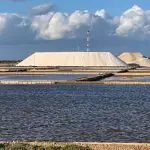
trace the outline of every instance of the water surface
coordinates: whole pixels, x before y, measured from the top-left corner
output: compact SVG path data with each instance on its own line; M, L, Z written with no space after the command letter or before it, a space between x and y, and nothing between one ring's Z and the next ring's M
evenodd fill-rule
M150 76L145 76L141 77L143 76L139 77L120 77L115 76L108 78L107 78L103 80L110 81L114 80L117 81L135 81L146 82L150 82Z
M79 75L74 74L70 75L72 74L64 75L66 74L62 75L64 74L53 74L49 75L14 75L0 76L0 80L9 80L13 81L20 80L71 80L79 78L80 77L87 76L89 75L83 75L77 74Z
M109 142L150 142L150 94L149 96L150 86L140 86L124 85L120 86L94 85L43 85L39 86L35 85L24 86L26 85L8 86L4 85L0 87L0 141L25 140L39 140L62 141L96 141L100 142L104 141Z

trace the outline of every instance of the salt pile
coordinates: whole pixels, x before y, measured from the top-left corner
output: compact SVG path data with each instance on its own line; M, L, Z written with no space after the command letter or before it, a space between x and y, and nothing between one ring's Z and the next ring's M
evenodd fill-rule
M141 66L143 66L150 67L150 59L146 58L144 58L144 57L139 59L135 62Z
M126 63L125 63L111 53L109 52L36 52L27 58L17 65L18 66L126 66Z
M150 67L150 59L147 58L142 55L144 54L138 53L133 53L125 52L127 53L122 53L119 57L121 60L128 64L137 64L141 66Z

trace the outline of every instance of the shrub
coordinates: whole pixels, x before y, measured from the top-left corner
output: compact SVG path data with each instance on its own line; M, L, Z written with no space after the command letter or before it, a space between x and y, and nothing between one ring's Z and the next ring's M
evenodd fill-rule
M66 146L61 149L64 150L92 150L88 147L86 147L75 145L66 145Z
M59 146L51 146L46 149L47 150L61 150L63 149Z
M21 143L16 143L18 144L10 144L8 147L8 149L13 150L30 150L31 148L31 146L30 145Z
M5 150L5 145L4 144L0 144L0 150Z

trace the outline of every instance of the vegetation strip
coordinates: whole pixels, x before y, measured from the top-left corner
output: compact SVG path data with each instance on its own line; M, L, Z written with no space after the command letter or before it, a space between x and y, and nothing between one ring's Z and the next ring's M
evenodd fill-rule
M87 143L83 142L63 143L59 143L41 142L11 142L5 143L1 142L0 145L0 150L150 150L150 144L142 143L143 144L135 143Z

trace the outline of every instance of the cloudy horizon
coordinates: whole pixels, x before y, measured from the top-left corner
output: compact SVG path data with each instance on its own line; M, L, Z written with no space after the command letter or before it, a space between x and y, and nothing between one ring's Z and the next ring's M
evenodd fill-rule
M86 51L86 32L90 29L91 39L90 47L91 51L109 51L117 55L124 51L141 52L145 55L150 55L149 49L150 45L149 43L150 39L150 9L145 9L136 4L122 12L121 14L115 15L110 14L105 8L101 8L94 11L84 10L77 10L70 12L64 12L60 11L56 4L55 4L50 1L44 3L38 4L30 8L29 12L27 14L23 14L15 12L9 12L5 11L0 13L0 59L22 59L36 51ZM7 0L7 3L24 3L28 0Z

